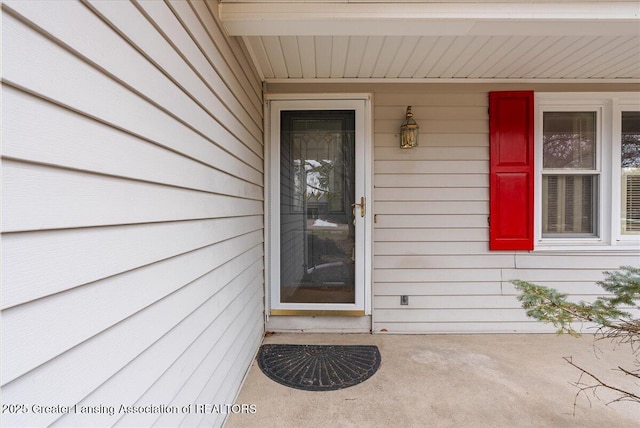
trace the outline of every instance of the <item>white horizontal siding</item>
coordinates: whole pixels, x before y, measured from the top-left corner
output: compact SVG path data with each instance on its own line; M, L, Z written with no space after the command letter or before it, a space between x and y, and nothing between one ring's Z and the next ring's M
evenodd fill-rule
M489 212L489 164L488 97L489 86L449 86L449 92L441 86L411 86L412 90L393 90L390 86L372 85L375 103L374 124L374 209L376 217L374 227L374 287L373 291L374 331L413 333L522 332L552 332L554 328L527 318L516 297L518 293L510 281L520 279L552 287L569 294L572 300L591 300L603 291L595 283L603 278L602 272L627 264L638 265L639 255L620 252L571 254L488 251L489 231L487 219ZM420 127L419 147L411 150L399 150L398 145L398 130L407 105L411 105L414 116ZM409 295L409 305L400 305L401 295ZM460 45L453 49L462 53L467 47ZM443 68L437 73L450 73L456 70Z
M13 286L3 293L2 307L7 308L72 289L112 275L140 268L158 261L210 247L221 242L262 228L262 216L251 216L187 221L76 229L66 229L27 234L6 234L3 240L3 280ZM59 248L69 248L62 253ZM87 266L80 270L78 266Z
M459 282L455 281L429 282L429 278L425 278L422 282L380 282L376 284L375 296L394 296L394 300L399 301L398 295L427 296L474 296L493 295L498 296L519 294L511 282L479 282L473 281ZM572 281L563 282L557 281L538 281L537 284L557 289L561 292L577 296L596 296L602 294L602 288L598 286L592 281ZM490 264L484 268L491 268Z
M421 242L427 239L437 242L450 242L454 241L471 242L481 242L486 240L486 232L485 228L472 228L464 227L436 230L415 229L407 228L397 228L380 229L376 232L376 242ZM460 224L457 226L465 226Z
M68 350L61 358L57 358L31 371L18 380L3 386L3 396L11 397L12 401L23 403L46 403L54 397L58 402L67 402L76 403L95 392L98 387L114 376L127 365L146 352L150 346L160 339L204 302L215 297L216 289L211 287L208 282L213 276L201 278L132 317L126 319L91 339L89 343ZM43 425L57 419L60 415L41 414L39 415L18 415L24 422L15 420L17 426L34 425ZM101 403L121 403L119 393L108 397L102 397ZM224 361L223 357L227 349L223 348L216 353L219 365ZM175 384L171 388L182 387L183 379ZM236 320L226 320L231 326ZM73 418L66 425L74 425ZM130 385L138 390L141 385ZM191 396L194 403L197 396ZM222 306L228 306L229 302L225 302ZM32 422L32 417L39 418ZM234 336L242 333L236 331Z
M117 224L158 222L262 214L262 201L235 197L172 186L152 184L135 180L123 179L47 166L6 160L3 168L4 200L7 206L3 210L5 232L39 229L55 229L77 227L104 226ZM78 204L78 197L82 198L82 204Z
M572 255L564 255L562 258L552 254L534 254L518 253L516 256L516 267L519 269L538 269L542 268L547 269L597 269L606 270L625 265L637 265L640 261L640 256L633 254L606 254L595 257L590 257L583 255L576 254Z
M26 373L29 369L49 360L86 339L106 329L198 279L202 276L215 273L217 281L231 280L236 272L247 268L247 260L253 262L260 257L259 244L259 233L255 233L196 251L88 285L36 301L31 304L6 310L2 317L7 331L3 336L3 380L8 382ZM153 288L130 287L131 280L140 283L153 283ZM15 355L15 349L28 350L28 355ZM154 275L163 274L161 279L153 280ZM59 338L56 332L68 332ZM78 319L86 320L78 326Z
M261 301L260 294L251 293L259 279L261 266L257 263L222 290L213 298L207 300L137 358L80 402L81 405L98 405L99 403L112 402L114 396L137 405L153 405L159 403L183 407L194 399L174 400L175 390L174 385L184 382L183 373L194 373L199 364L206 362L205 366L214 370L217 362L214 355L227 352L229 345L220 339L226 336L238 334L228 327L230 322L248 323L246 334L255 333L261 321L255 310ZM149 423L145 414L129 415L120 415L113 417L102 415L102 421L94 416L86 416L72 421L80 425L91 425L98 421L105 425L112 424L117 420L124 426L141 426ZM215 302L225 298L229 303L224 309ZM58 422L64 427L70 418L62 417ZM152 389L146 390L151 382L156 382L157 386ZM189 381L196 381L196 374ZM245 307L255 311L244 311ZM187 416L181 413L182 418Z
M204 163L199 159L192 158L193 154L185 153L179 156L173 151L152 142L106 125L51 103L45 103L33 96L28 96L10 87L6 87L3 93L3 102L12 106L12 121L3 124L4 139L3 150L4 156L31 162L51 164L68 169L88 171L108 176L131 178L141 181L175 186L253 199L262 199L262 187L242 177L240 167L229 176L228 166L221 162ZM173 171L188 170L192 173L176 177ZM34 122L33 116L40 118ZM121 156L126 150L127 156Z
M484 267L507 268L513 266L514 256L509 254L482 254L471 257L460 257L460 254L446 255L439 254L433 255L395 255L376 255L374 261L375 268L386 269L424 269L428 272L428 269L464 269L471 270ZM424 231L426 235L429 231Z
M427 277L423 281L415 282L377 282L375 286L375 298L391 296L399 302L401 300L396 296L403 295L409 295L413 296L417 295L432 296L464 296L487 295L499 295L502 291L501 283L499 281L491 282L479 282L474 281L460 282L429 282Z
M410 305L416 307L427 309L439 310L446 309L465 309L470 307L478 309L494 309L499 310L512 308L517 305L516 298L512 296L478 295L464 296L433 296L431 295L425 296L418 295L410 297ZM393 296L376 296L374 303L377 309L401 309L400 300Z
M475 174L488 173L488 162L480 160L442 160L438 161L432 160L415 160L397 161L393 160L377 159L374 163L374 168L376 173L387 174L423 174L427 173L456 174L462 174L471 173Z
M376 158L383 158L386 160L394 160L401 161L406 160L410 161L421 160L453 161L463 158L468 161L473 160L488 160L489 156L488 149L484 147L468 147L464 146L458 147L418 147L409 151L398 151L395 147L389 148L377 148L374 152Z
M398 188L376 189L374 195L377 201L422 201L426 200L435 201L488 201L488 189L480 188L464 188L447 187L443 188Z
M381 308L376 310L376 314L379 318L379 322L410 323L414 322L427 323L434 322L438 323L444 321L456 323L460 322L465 323L477 323L524 322L528 321L526 314L514 301L512 308L496 308L476 307L456 309L446 308L419 308L397 309L385 309ZM398 326L398 331L403 331L402 326ZM409 302L412 300L410 295Z
M488 134L469 134L459 133L456 128L450 134L446 133L434 133L427 129L420 129L420 144L417 148L411 150L416 150L421 147L439 146L448 145L460 147L486 147L485 150L488 150ZM398 144L398 134L379 134L376 136L375 147L391 147L395 148ZM401 117L405 114L401 109L397 109L395 115Z
M502 320L498 321L433 321L395 322L386 320L376 322L376 332L386 333L390 332L414 334L422 334L426 333L435 334L456 334L463 333L467 334L478 333L549 333L554 331L544 324L532 320L515 322Z
M2 402L32 405L187 405L193 403L232 403L262 337L264 304L262 87L239 42L224 36L217 19L215 2L195 1L157 2L34 2L8 1L3 3L2 222ZM178 420L153 414L3 414L3 426L108 426L118 423L126 426L223 424L225 415L180 414Z
M400 228L447 228L467 228L471 227L478 228L486 228L488 234L487 218L487 214L464 214L464 221L463 223L458 215L448 214L436 214L432 215L416 214L389 214L377 216L376 226L379 228L387 227Z
M468 189L473 188L486 188L487 198L488 194L489 179L487 174L478 174L448 175L443 174L429 176L430 184L436 188L445 188L453 191L454 188L459 187ZM406 188L421 187L425 184L419 178L419 176L406 174L380 174L375 177L375 184L376 191L387 191L383 188Z
M376 212L380 214L415 215L431 214L450 215L460 215L465 216L469 214L476 215L480 214L484 215L488 215L489 211L488 201L435 201L431 202L425 201L403 201L399 202L393 201L380 201L376 203Z
M199 114L201 129L195 123L173 115L170 111L157 104L162 99L154 100L142 95L128 85L120 84L119 78L92 65L84 58L74 55L50 39L5 13L3 17L4 36L12 41L3 47L3 81L35 93L43 98L54 100L57 104L167 148L213 166L220 165L224 169L230 168L234 174L243 173L240 177L252 182L260 183L262 164L260 157L234 138L209 115ZM57 3L45 3L17 2L10 5L27 5L30 11L46 4L56 7ZM178 98L184 103L173 106L173 110L180 111L180 107L194 103L184 95ZM138 81L145 82L148 76L140 71L147 70L146 66L139 70L132 67L132 72L138 73ZM165 77L156 86L176 86ZM131 59L140 54L132 47L120 49L126 52L131 51ZM116 58L109 65L113 66L129 58ZM116 32L112 31L110 37L119 37ZM42 75L46 69L46 79ZM46 16L57 16L53 13Z

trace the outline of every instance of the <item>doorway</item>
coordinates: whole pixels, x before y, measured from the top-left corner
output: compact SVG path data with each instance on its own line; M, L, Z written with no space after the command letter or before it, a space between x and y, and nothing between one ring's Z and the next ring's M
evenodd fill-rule
M370 209L367 189L365 100L278 100L270 101L269 200L269 259L270 315L364 315L370 305L365 305L369 292L369 286L370 253L367 246Z

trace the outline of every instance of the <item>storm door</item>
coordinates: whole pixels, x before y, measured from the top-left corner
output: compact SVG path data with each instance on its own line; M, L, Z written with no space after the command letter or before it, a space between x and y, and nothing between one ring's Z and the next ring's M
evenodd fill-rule
M274 158L271 165L278 168L277 186L271 186L279 201L273 210L275 230L272 232L277 243L271 247L278 256L272 258L277 275L272 275L272 314L290 314L307 311L345 311L358 312L363 309L363 230L367 207L362 180L357 176L363 162L358 159L358 139L356 121L356 110L344 109L288 109L284 107L271 112L277 115L277 131L272 154L277 154L277 166Z

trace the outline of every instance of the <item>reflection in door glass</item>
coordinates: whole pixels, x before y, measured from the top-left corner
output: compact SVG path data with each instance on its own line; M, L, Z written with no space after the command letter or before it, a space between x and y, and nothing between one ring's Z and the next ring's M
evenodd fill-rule
M351 111L286 111L281 113L281 152L280 167L281 193L280 222L281 270L281 303L355 303L355 229L353 212L355 175L355 148L354 141L355 113Z

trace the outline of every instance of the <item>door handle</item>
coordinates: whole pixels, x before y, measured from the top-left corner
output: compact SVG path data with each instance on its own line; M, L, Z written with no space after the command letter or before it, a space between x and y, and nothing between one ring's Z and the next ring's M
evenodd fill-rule
M354 211L356 206L360 207L360 211L361 217L365 217L366 209L366 203L365 197L361 197L359 205L358 203L353 203L352 206L354 209Z

